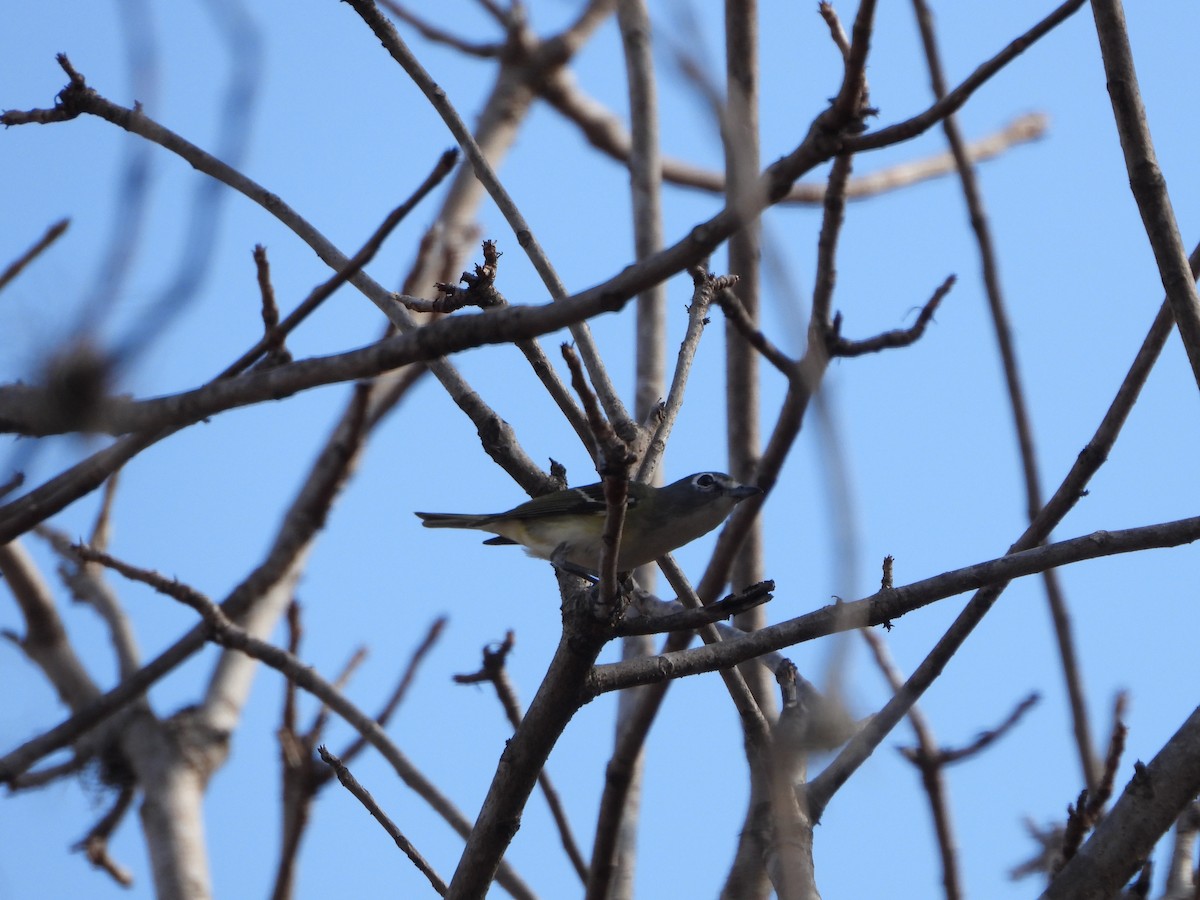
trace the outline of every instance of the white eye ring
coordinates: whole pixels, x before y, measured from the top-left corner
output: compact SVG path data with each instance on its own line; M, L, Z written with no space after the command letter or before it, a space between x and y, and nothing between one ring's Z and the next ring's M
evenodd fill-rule
M710 473L703 473L695 478L695 484L699 487L705 489L713 487L716 483L716 478Z

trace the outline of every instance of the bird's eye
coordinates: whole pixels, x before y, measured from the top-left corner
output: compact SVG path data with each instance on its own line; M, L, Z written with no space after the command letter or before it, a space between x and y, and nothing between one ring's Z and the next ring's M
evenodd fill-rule
M716 483L715 477L709 473L705 473L700 475L695 479L695 483L698 487L706 489L713 487Z

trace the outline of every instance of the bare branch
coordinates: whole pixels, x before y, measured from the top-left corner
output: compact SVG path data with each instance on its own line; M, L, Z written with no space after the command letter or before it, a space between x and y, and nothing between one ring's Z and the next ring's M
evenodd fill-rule
M942 868L942 881L947 900L960 900L962 893L961 875L943 765L930 724L920 707L914 703L906 715L918 742L916 749L901 748L901 752L918 767L931 810ZM894 693L902 688L905 679L894 663L882 636L870 630L864 629L859 632L866 642L876 662ZM891 589L891 557L886 557L884 565L883 590Z
M1086 0L1068 0L1025 33L1009 43L1003 50L976 68L974 72L943 98L918 115L899 123L862 135L844 138L842 149L847 152L860 152L899 143L922 133L962 107L973 93L1022 53L1081 8Z
M130 785L121 788L112 807L73 849L83 851L91 864L107 873L119 884L124 887L131 887L134 882L132 874L109 856L108 849L108 841L132 805L136 792Z
M621 120L595 99L586 95L566 69L549 72L536 85L540 96L561 114L577 125L590 144L614 159L624 162L630 158L631 139ZM947 152L898 164L851 178L846 187L847 200L861 200L943 177L955 171L955 160L952 153ZM969 143L967 149L970 161L978 163L994 159L1014 147L1042 138L1049 126L1045 114L1032 113L1019 116L1002 128ZM725 174L670 157L662 159L662 177L665 182L717 194L726 193ZM795 183L777 203L781 205L820 206L828 189L826 183Z
M840 324L840 316L835 318L832 335L828 340L829 354L834 357L852 357L884 350L909 346L920 339L944 299L956 282L956 276L950 274L921 309L916 321L909 328L889 331L868 339L853 341L842 338L838 332Z
M1133 776L1115 805L1081 849L1056 876L1042 896L1048 900L1082 897L1114 896L1150 856L1153 846L1200 792L1200 709L1195 709L1149 764L1135 763Z
M376 716L376 721L381 727L385 727L404 699L414 681L419 668L440 638L447 622L446 616L434 619L425 637L414 651L404 672L395 689ZM366 740L360 734L340 755L343 760L349 761L355 758L366 746Z
M999 266L981 190L955 116L951 115L943 121L942 126L956 164L969 216L979 249L984 284L1004 371L1025 481L1027 515L1031 521L1041 508L1044 500L1031 421L1018 364L1013 336L1000 281ZM1086 785L1094 787L1099 776L1091 735L1081 676L1076 656L1065 597L1056 574L1048 571L1043 577L1070 703L1077 750ZM931 13L925 0L912 0L921 36L935 99L941 99L948 91L936 39Z
M751 318L734 290L730 288L716 293L714 299L729 320L743 337L769 362L781 372L790 377L794 371L796 363L766 337Z
M515 730L519 727L523 717L516 691L507 673L505 662L515 642L515 633L509 629L503 642L494 648L485 645L483 652L483 662L480 671L467 675L454 675L455 684L473 684L487 681L492 685L511 726ZM564 850L581 881L586 885L589 879L588 865L580 850L558 792L544 768L538 775L538 783L544 795L559 833Z
M679 349L667 399L657 417L657 423L638 467L636 478L640 481L649 481L654 475L682 406L690 371L703 331L709 320L707 314L714 297L723 289L737 283L736 276L712 276L702 268L698 267L691 270L694 288L691 303L688 309L688 325Z
M769 580L758 583L706 606L674 612L664 612L624 619L616 628L619 636L638 634L655 634L685 630L695 630L728 618L746 610L773 600L774 582Z
M471 823L408 759L385 734L377 722L348 701L334 686L319 675L313 667L306 665L287 652L255 637L233 623L226 611L196 590L176 580L167 579L155 572L130 565L104 553L81 546L76 549L83 558L100 563L131 579L145 583L195 610L203 619L202 632L205 638L228 649L241 652L271 667L331 708L366 739L388 762L401 779L420 796L462 836L472 833ZM516 896L532 899L533 895L509 868L502 864L496 875L497 882ZM0 777L6 771L0 766Z
M501 211L555 301L560 302L568 297L568 292L515 203L496 175L490 162L482 152L470 131L441 89L411 53L390 22L379 13L372 0L348 0L349 5L355 10L396 61L424 94L465 152L477 176ZM606 373L587 326L580 320L571 324L571 333L588 368L588 373L600 396L608 416L623 438L628 441L636 437L636 427L621 403Z
M50 226L39 240L4 269L0 274L0 292L18 276L23 269L65 233L70 223L70 219L63 219Z
M433 43L441 44L468 56L484 59L496 58L503 49L503 44L469 42L452 33L433 25L410 11L394 0L379 0L380 4L394 16L416 29L421 36Z
M763 654L820 637L858 628L883 624L929 604L968 591L1004 586L1015 579L1076 562L1157 547L1178 546L1200 540L1200 516L1153 525L1116 531L1101 531L1077 538L1010 552L1006 556L958 569L900 587L882 591L859 600L828 605L802 616L769 626L741 638L693 650L669 651L649 660L634 660L597 666L588 679L587 690L590 695L712 671L736 665Z
M318 748L319 755L336 773L339 780L379 823L420 872L426 876L432 886L440 896L445 896L447 889L445 882L378 805L370 794L354 777L340 759L331 753L323 745Z
M1200 387L1200 300L1168 194L1164 177L1158 165L1140 92L1120 0L1091 0L1113 110L1133 194L1139 209L1196 382Z

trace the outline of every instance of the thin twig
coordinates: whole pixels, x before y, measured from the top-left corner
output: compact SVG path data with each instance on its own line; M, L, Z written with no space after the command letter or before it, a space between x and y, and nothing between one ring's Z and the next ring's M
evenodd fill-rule
M619 636L638 634L656 634L684 630L695 630L705 625L712 624L770 601L773 597L774 582L770 580L758 583L706 606L692 609L683 609L676 612L625 618L616 628Z
M915 704L908 711L907 718L917 740L916 749L902 748L903 755L918 767L933 819L942 867L942 882L947 900L960 900L962 893L961 875L943 764L931 726L920 707ZM878 633L863 628L860 633L866 642L878 667L894 693L902 688L904 679L894 662L883 638ZM890 578L884 577L885 587L890 588Z
M504 44L493 42L468 42L455 34L438 27L413 13L394 0L378 0L378 2L394 16L415 28L422 37L431 42L449 47L467 56L483 59L491 59L497 57L504 48Z
M375 720L382 727L386 727L392 716L403 701L415 679L418 670L441 636L448 621L444 615L434 620L421 643L413 651L407 666L394 691L377 714ZM359 734L339 756L349 763L368 745L366 739Z
M1040 696L1037 692L1033 692L1020 701L1006 719L994 728L982 732L971 742L960 748L942 748L937 752L938 759L943 763L949 765L969 759L979 754L1012 730L1029 710L1039 702Z
M631 150L631 139L621 119L592 97L586 95L566 70L549 72L535 84L539 94L559 113L579 127L584 138L594 147L620 162L628 162ZM956 171L952 153L945 152L900 163L852 178L847 184L846 195L849 200L862 200L945 176ZM1019 116L1002 128L967 144L970 161L979 163L995 159L1012 148L1044 137L1048 127L1048 118L1039 112ZM662 177L665 182L717 194L725 194L727 185L724 174L672 157L662 159ZM777 202L781 205L820 206L824 201L827 185L823 183L795 183Z
M1131 189L1138 206L1196 382L1200 387L1200 300L1166 187L1165 179L1158 165L1141 96L1120 0L1091 0L1115 121L1125 158Z
M387 736L377 722L357 708L315 670L284 650L254 637L233 622L222 608L198 591L176 580L167 579L155 572L127 564L105 553L80 546L76 548L81 557L102 564L133 580L141 582L195 610L204 619L200 628L204 639L243 653L274 669L332 709L371 744L393 768L402 780L420 796L462 836L467 837L472 831L471 823L407 758ZM532 900L533 894L512 871L502 864L495 880L511 893Z
M391 24L379 11L372 0L347 0L395 60L424 94L466 154L479 179L502 213L554 300L559 303L568 297L568 292L517 206L496 175L491 163L482 152L469 129L444 92L414 56ZM636 438L636 424L630 418L610 381L586 323L572 324L571 331L608 416L624 440Z
M112 807L72 849L82 851L93 866L106 872L120 885L127 888L134 884L132 873L112 859L108 851L108 843L111 836L132 806L136 793L132 786L126 786L121 788Z
M727 318L744 338L769 362L778 370L789 377L795 368L795 361L770 341L752 319L739 299L737 293L731 288L716 293L714 298L716 303L723 311Z
M1025 480L1027 515L1030 521L1036 516L1044 501L1031 420L1029 416L1011 328L1000 282L999 267L981 191L956 118L953 114L943 121L942 126L956 164L969 216L979 250L984 284L1004 371ZM1048 571L1043 578L1069 699L1077 751L1086 785L1094 787L1099 774L1092 741L1082 678L1077 661L1066 602L1059 580L1053 571ZM932 16L926 0L912 0L936 100L944 97L948 89L937 45Z
M810 345L815 336L819 341L832 324L832 300L836 278L836 254L838 241L844 221L845 205L845 188L852 166L852 157L848 154L842 154L835 158L830 173L824 205L824 214L818 240L816 271L810 317Z
M840 148L844 151L857 153L879 148L902 142L918 135L959 110L978 89L1021 54L1080 9L1087 0L1068 0L977 68L956 87L921 113L901 122L862 135L845 137Z
M570 345L562 344L562 353L571 373L572 386L580 398L593 438L598 464L597 468L603 480L606 509L599 563L599 580L597 595L600 610L614 621L619 619L625 602L620 596L617 567L627 506L630 471L636 459L626 442L621 438L602 412L597 398L590 388L578 357Z
M441 896L445 896L447 889L445 882L379 806L368 791L360 784L341 760L328 751L322 744L317 750L321 757L336 773L339 780L379 823L420 872L427 878L434 889Z
M1151 548L1174 547L1200 540L1200 516L1118 531L1100 531L1072 539L1010 552L1006 555L898 587L880 591L862 599L831 604L804 615L768 626L739 638L696 649L666 652L650 660L631 660L597 666L590 676L586 690L588 696L727 668L773 651L843 631L883 624L935 602L969 591L987 591L1043 570L1112 555L1132 553Z
M58 568L58 574L76 601L90 605L108 628L120 677L127 677L137 670L142 659L133 626L117 594L107 582L100 567L87 564L74 552L74 543L67 534L54 527L42 524L34 532L47 541L62 561ZM99 549L103 549L102 544L94 544Z
M505 667L506 658L515 643L515 633L509 630L504 641L494 648L486 646L483 651L483 662L479 671L469 675L454 675L455 684L474 684L486 681L492 685L513 730L519 728L523 715L515 689ZM588 865L581 852L560 797L547 771L543 768L538 774L538 783L545 797L559 833L564 850L582 883L586 885L589 879Z
M11 282L15 279L24 268L66 232L70 224L70 219L62 219L50 226L38 241L4 269L0 274L0 292Z
M268 326L263 338L222 372L217 378L226 378L242 372L263 354L281 345L284 339L342 285L353 280L375 256L387 238L402 220L452 172L458 160L458 151L453 149L444 152L429 174L407 199L389 213L359 250L336 271L334 275L318 286L286 317L274 327Z
M272 282L270 276L270 267L265 246L260 244L255 246L253 253L261 301L261 312L264 325L264 340L268 342L262 358L258 363L259 367L268 368L293 361L285 346L285 333L279 331L279 311Z
M838 332L840 324L840 316L834 319L833 333L827 341L828 351L831 357L853 357L884 350L910 346L921 337L932 320L942 301L956 283L956 275L949 275L921 309L914 324L908 328L889 331L866 339L853 341L842 338Z
M844 60L848 59L850 52L850 41L832 4L823 0L818 6L818 11L829 29L832 40L842 55Z
M681 409L692 365L703 331L709 320L707 314L713 299L721 290L737 283L737 276L712 276L701 267L691 269L694 287L691 303L688 308L688 324L678 352L670 386L665 403L658 415L655 430L647 444L634 480L647 482L653 477Z

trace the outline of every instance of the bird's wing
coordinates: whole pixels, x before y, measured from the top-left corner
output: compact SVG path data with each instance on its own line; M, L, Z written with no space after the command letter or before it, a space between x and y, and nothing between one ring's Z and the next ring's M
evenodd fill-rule
M525 519L561 515L586 515L603 516L606 511L606 504L603 483L597 483L566 490L529 501L495 518ZM642 485L631 484L627 504L628 509L634 507L637 503Z
M572 515L604 515L605 505L602 485L597 484L562 491L526 502L503 514L503 518L526 519L567 514Z

